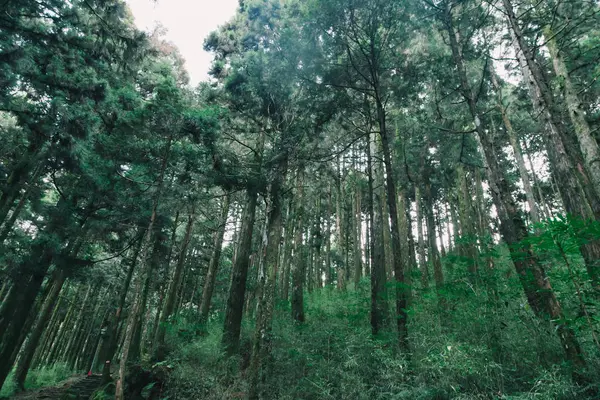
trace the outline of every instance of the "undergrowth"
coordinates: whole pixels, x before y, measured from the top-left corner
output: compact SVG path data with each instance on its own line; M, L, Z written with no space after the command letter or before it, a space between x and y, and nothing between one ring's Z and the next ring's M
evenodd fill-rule
M25 388L28 390L49 386L53 386L73 375L74 372L70 369L66 363L57 363L51 366L43 367L29 371L25 383ZM14 379L14 370L8 376L0 392L0 398L5 397L9 398L15 393L17 388Z
M521 297L516 276L504 276L503 284L495 289L502 301L496 301L493 294L483 288L490 285L469 282L456 263L454 275L447 278L452 282L436 294L432 291L414 293L415 299L410 308L411 356L398 353L392 320L388 333L372 337L369 324L370 297L368 280L364 279L358 287L342 291L324 288L307 295L305 300L307 320L302 326L292 322L288 302L278 302L273 325L273 348L268 370L264 374L263 388L269 399L350 399L355 400L390 399L423 400L446 399L510 399L514 400L543 399L579 400L595 398L593 385L579 386L571 381L568 366L561 364L562 356L560 345L549 325L538 321ZM172 329L169 337L172 353L168 362L172 370L167 385L168 399L221 399L244 398L247 390L246 370L248 363L253 320L250 315L243 326L241 355L228 358L222 353L220 344L222 321L216 318L206 327L204 336L182 336L174 332L198 332L197 328L181 319L179 329ZM586 349L591 370L597 371L598 359L593 349ZM447 310L441 311L437 295L445 298ZM495 274L505 274L506 267L497 262ZM582 332L582 342L587 343Z

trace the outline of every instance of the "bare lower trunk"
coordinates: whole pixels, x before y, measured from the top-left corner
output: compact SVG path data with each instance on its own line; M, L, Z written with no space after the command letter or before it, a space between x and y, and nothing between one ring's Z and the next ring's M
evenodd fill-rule
M231 283L226 307L224 327L222 342L223 346L229 355L237 352L239 347L239 341L246 288L246 284L255 218L257 202L257 195L256 191L249 189L247 195L247 201L241 223L240 234L240 239L236 258L233 266Z
M160 361L164 359L166 351L165 348L165 343L166 325L174 310L177 293L177 289L180 285L187 252L191 237L195 218L193 206L192 207L192 211L188 217L188 221L186 227L185 235L182 242L177 264L168 290L165 303L161 315L156 335L154 339L154 359Z
M221 214L219 220L219 226L214 238L213 250L207 273L205 279L200 310L200 319L203 323L207 321L217 274L220 263L220 259L224 236L230 205L230 195L226 194L221 207Z
M369 238L368 244L370 249L369 253L371 257L371 311L370 316L371 330L374 335L378 334L380 330L386 326L389 318L388 312L385 259L383 245L383 221L381 211L376 212L375 204L379 205L379 197L374 189L375 183L375 178L378 174L374 169L375 165L372 161L372 153L371 138L369 134L368 141L367 156L368 192Z
M294 266L292 274L292 290L291 311L293 320L301 323L305 321L303 296L304 288L304 283L306 264L305 253L305 247L303 243L303 224L305 216L303 192L304 177L304 173L301 168L297 174L295 200L295 208L294 217L296 222L294 244Z
M415 195L416 214L417 234L418 252L419 260L419 267L421 274L421 283L423 288L428 288L429 284L429 271L426 258L425 251L425 246L423 230L422 225L422 197L420 188L417 183L415 185L414 193Z
M263 288L259 300L250 366L248 370L249 379L248 399L257 400L262 397L262 384L267 374L269 365L268 358L271 352L272 338L272 322L275 294L275 287L277 276L277 262L279 254L282 226L282 186L287 170L287 157L279 164L269 191L271 200L271 205L268 215L268 224L264 260L264 273L261 278L263 283L259 286Z
M355 285L357 285L362 275L362 247L361 238L362 226L361 199L361 195L360 188L357 186L355 189L354 218L353 217L354 225L353 223L354 239L353 257L354 261L354 277Z

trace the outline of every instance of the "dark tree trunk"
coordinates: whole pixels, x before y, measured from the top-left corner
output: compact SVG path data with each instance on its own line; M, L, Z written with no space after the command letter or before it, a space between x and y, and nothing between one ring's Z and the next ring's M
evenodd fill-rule
M232 271L232 278L226 307L224 327L222 342L223 346L228 354L232 355L238 351L245 296L249 262L255 218L257 202L257 193L254 188L249 188L247 194L247 201L242 219L239 237L240 239L238 247L237 254Z
M303 184L304 186L304 171L299 169L297 176L295 199L295 210L294 214L296 223L295 229L294 252L294 266L292 276L292 292L291 311L293 320L301 323L305 321L303 296L304 288L304 281L306 265L305 254L305 248L303 244L303 239L304 205Z
M386 284L386 272L383 247L383 221L381 212L375 212L375 204L379 204L374 187L376 174L373 170L374 166L372 153L371 136L369 135L367 141L367 150L368 198L369 236L369 242L371 261L371 272L370 276L371 284L371 306L370 321L372 334L375 335L387 324L388 316L387 291Z

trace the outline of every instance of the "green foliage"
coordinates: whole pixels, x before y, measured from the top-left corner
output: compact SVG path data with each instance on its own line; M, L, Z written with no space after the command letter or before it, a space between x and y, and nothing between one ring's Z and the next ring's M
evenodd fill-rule
M27 377L25 384L26 389L34 389L56 385L74 374L74 370L73 372L66 363L57 363L51 366L46 366L30 371ZM9 397L13 395L17 389L13 372L8 377L0 392L0 398L5 397Z
M73 374L66 363L57 363L48 367L42 367L36 370L31 371L28 375L26 383L26 388L36 388L54 385L64 380Z
M506 280L506 274L512 267L508 261L506 249L495 250L495 271L484 277L485 285L472 285L465 270L456 272L441 293L449 304L447 312L441 311L437 297L431 292L418 292L410 311L412 352L409 359L398 353L392 327L377 337L372 337L369 324L370 300L368 279L362 280L358 288L340 292L329 287L305 295L307 322L299 326L291 321L288 302L279 302L273 324L272 354L264 383L268 389L270 399L524 399L592 399L585 388L572 384L567 367L560 364L562 350L557 339L544 323L535 318L522 296L519 282L514 273ZM173 368L167 388L170 394L180 399L217 399L245 396L247 385L245 370L247 366L249 347L247 334L252 331L252 321L245 323L241 356L227 358L220 352L221 320L217 319L208 325L208 334L204 337L170 337L174 352L168 362ZM498 303L485 288L491 283L503 281L496 287L503 302Z

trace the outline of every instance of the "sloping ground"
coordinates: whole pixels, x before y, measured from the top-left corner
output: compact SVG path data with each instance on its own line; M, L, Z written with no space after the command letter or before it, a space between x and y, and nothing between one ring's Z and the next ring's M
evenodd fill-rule
M101 375L84 376L76 375L66 380L55 386L42 388L37 390L20 393L10 398L16 400L32 400L36 399L55 400L88 400L96 389L101 385Z

